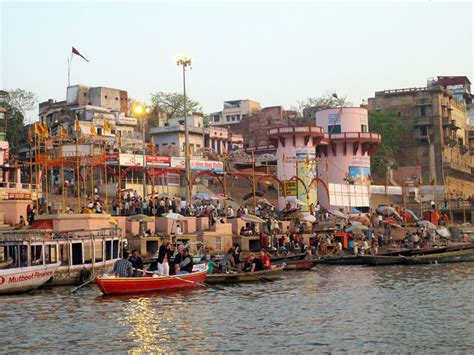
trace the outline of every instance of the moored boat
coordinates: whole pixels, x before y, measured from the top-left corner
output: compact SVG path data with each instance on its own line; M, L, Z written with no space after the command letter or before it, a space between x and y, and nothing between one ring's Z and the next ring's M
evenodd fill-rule
M312 269L315 265L319 263L319 260L315 259L305 259L301 260L293 261L286 263L284 270L285 271L304 270L308 270Z
M320 264L337 265L363 265L363 263L359 257L355 255L347 255L349 256L329 257L325 257L321 259L320 260Z
M20 266L37 263L40 256L44 254L46 263L61 263L48 284L56 285L71 285L85 282L101 273L110 271L115 263L120 257L120 252L122 248L122 239L119 228L104 228L95 230L56 231L48 230L22 230L0 233L0 260L2 267L8 267L9 260L18 260ZM6 258L1 257L2 250Z
M207 265L196 265L192 273L166 276L150 275L146 275L142 277L117 277L104 275L96 277L96 284L104 295L135 294L139 293L154 292L194 287L206 287L203 283L207 274Z
M474 248L469 248L467 249L450 251L436 254L420 255L408 257L404 257L406 264L431 264L444 263L467 262L474 262Z
M278 265L283 263L287 263L291 261L302 260L306 257L307 253L305 252L303 253L293 254L281 256L272 256L270 257L270 261L272 265Z
M206 277L205 282L209 284L236 283L260 282L273 281L281 278L282 272L286 265L282 264L283 265L272 266L272 268L260 271L250 272L241 272L219 273L208 275Z
M404 264L406 263L406 257L402 256L388 255L365 255L363 256L359 256L359 258L363 264L373 266L391 265Z

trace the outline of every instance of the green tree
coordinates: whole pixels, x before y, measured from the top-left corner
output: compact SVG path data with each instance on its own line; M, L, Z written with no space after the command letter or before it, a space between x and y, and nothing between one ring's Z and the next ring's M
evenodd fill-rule
M399 149L399 145L404 131L404 127L399 117L394 112L387 112L369 111L369 117L368 115L370 131L372 132L381 134L382 138L382 143L378 148L374 156L371 157L371 170L373 174L381 178L385 178L387 173L388 167L397 170L396 159Z
M21 89L8 90L9 97L8 97L5 105L6 111L6 118L5 122L6 138L10 145L13 149L19 145L21 141L24 141L27 135L25 127L25 120L26 112L34 109L37 102L37 95L31 92Z
M158 106L165 112L168 119L178 117L184 117L184 95L180 93L174 93L158 92L151 95L152 108ZM188 114L197 113L202 113L202 108L199 102L193 100L187 97L186 103Z
M340 98L334 93L330 93L328 92L323 95L319 97L309 97L301 101L297 101L297 105L290 108L298 114L298 119L294 121L297 125L305 125L314 126L315 124L314 116L316 112L322 110L332 108L336 108L353 105L349 102L347 102L345 97Z

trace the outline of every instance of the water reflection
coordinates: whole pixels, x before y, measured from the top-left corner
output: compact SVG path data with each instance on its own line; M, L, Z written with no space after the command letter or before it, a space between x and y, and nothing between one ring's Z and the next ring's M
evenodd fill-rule
M472 297L474 290L473 263L446 265L367 267L319 266L310 272L289 272L281 281L228 287L221 291L200 289L166 293L103 297L94 285L70 296L70 288L55 288L29 294L2 297L0 310L1 352L37 351L54 353L77 351L93 353L98 351L142 353L211 352L297 352L431 352L435 353L451 351L465 353L473 350L474 316Z

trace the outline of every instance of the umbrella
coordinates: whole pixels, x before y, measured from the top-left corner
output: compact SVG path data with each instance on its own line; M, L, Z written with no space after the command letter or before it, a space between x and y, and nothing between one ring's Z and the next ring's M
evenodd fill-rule
M434 224L430 222L425 220L420 220L422 221L418 221L417 224L418 226L423 227L434 230L438 229L437 228Z
M443 226L436 228L437 235L438 234L442 237L446 238L450 238L451 236L451 234L447 228Z
M369 218L364 215L358 215L354 216L351 216L350 219L352 221L356 221L360 223L365 225L370 226L371 222L370 222Z
M393 219L388 219L382 222L396 228L401 228L403 227L399 224Z
M243 196L242 200L244 200L244 201L249 199L253 197L253 192L250 192ZM265 194L263 192L257 191L255 192L255 196L261 197Z
M217 194L212 196L214 200L229 200L233 201L233 200L230 196L222 194Z
M114 218L112 217L110 218L109 219L109 224L116 225L118 225L118 221Z
M316 222L316 217L310 214L307 215L302 218L302 221L310 223L312 223Z
M249 214L245 215L244 214L241 218L243 221L251 223L265 223L267 222L263 219L257 216Z
M381 215L385 216L389 216L393 215L397 217L400 221L401 219L401 217L398 213L394 207L388 206L381 206L376 209L376 212Z
M197 193L192 196L192 199L197 200L210 200L214 199L210 195L206 193L200 192L201 193Z
M339 218L348 219L350 218L347 215L340 211L336 210L328 210L329 213Z
M368 227L363 225L354 225L345 229L346 232L350 232L356 234L361 234L364 232L362 231L368 230Z
M182 220L186 218L180 214L171 212L170 212L166 214L162 214L163 217L173 220Z
M130 215L129 220L131 220L141 222L153 222L155 221L154 217L152 217L142 214L139 214L131 216Z
M406 209L405 212L411 216L415 221L419 221L420 220L412 210Z
M273 204L269 202L266 198L258 197L256 197L256 204L265 204L269 206L273 206ZM251 205L253 202L253 197L244 202Z

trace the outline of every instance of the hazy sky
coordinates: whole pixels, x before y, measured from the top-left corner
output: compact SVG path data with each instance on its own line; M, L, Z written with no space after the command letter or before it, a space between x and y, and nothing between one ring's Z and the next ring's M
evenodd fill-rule
M106 86L128 90L130 97L147 101L153 91L182 91L181 73L175 64L175 55L186 54L195 60L188 77L188 95L201 102L206 113L221 110L223 100L250 98L259 101L263 106L280 105L287 107L308 96L318 96L329 91L335 91L355 104L379 90L426 85L426 78L441 75L467 75L473 80L473 7L471 3L423 2L280 2L100 2L25 2L0 0L1 22L1 69L0 86L5 89L20 88L36 92L41 102L49 98L64 100L67 82L67 60L73 45L90 60L89 64L76 56L73 61L71 82L94 86Z

